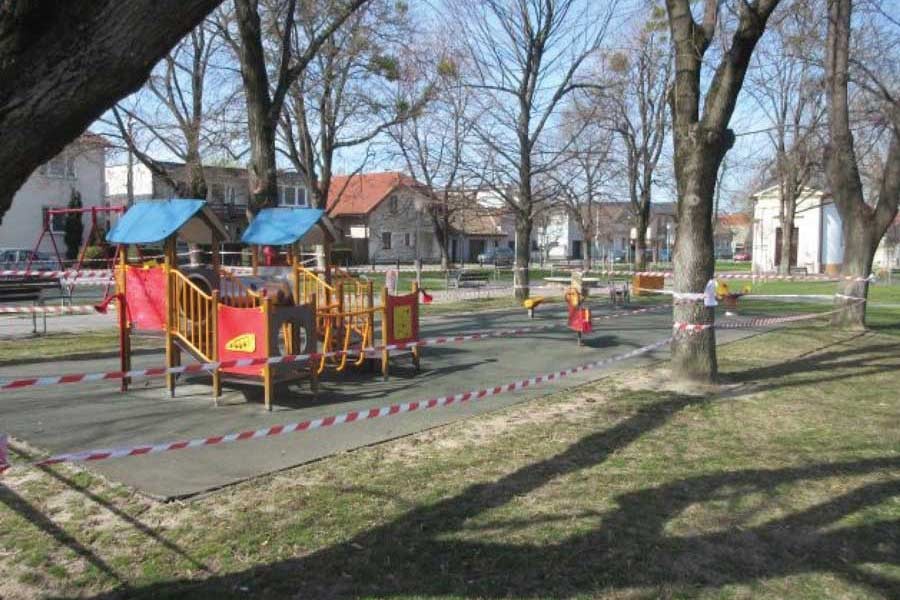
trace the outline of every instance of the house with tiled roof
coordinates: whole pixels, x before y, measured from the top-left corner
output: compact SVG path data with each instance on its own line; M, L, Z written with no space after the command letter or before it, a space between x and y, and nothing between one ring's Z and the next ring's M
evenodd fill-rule
M397 172L376 172L334 177L331 182L326 210L342 234L342 244L350 253L353 262L357 264L369 263L410 262L418 257L426 262L439 261L440 248L436 239L430 211L434 201L427 187L407 175Z
M715 254L716 258L731 259L735 254L744 253L750 253L752 246L751 226L752 222L751 215L745 211L719 215L714 233Z

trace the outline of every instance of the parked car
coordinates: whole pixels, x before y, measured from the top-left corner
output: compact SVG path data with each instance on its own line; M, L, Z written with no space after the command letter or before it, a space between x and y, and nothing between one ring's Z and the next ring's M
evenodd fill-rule
M59 262L55 259L51 259L47 254L40 252L36 252L30 249L18 248L0 248L0 269L7 270L23 270L30 265L30 269L34 271L45 270L56 270L60 269Z
M613 255L613 261L616 263L623 263L628 261L628 254L624 249L619 251L615 251Z
M515 256L513 249L501 246L501 247L492 248L477 256L477 260L480 265L492 265L501 266L513 264Z
M733 260L736 262L747 262L751 261L752 257L750 253L746 252L740 252L735 254L734 255Z

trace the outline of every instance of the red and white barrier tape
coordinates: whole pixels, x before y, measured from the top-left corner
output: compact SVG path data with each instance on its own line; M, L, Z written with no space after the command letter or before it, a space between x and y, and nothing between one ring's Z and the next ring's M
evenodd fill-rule
M0 307L0 314L93 314L95 313L100 314L93 305L77 305L73 306L17 306L13 307L7 306ZM115 310L115 305L110 305L107 310Z
M834 276L814 274L810 275L789 275L763 274L748 272L728 273L717 274L712 277L716 279L765 280L796 281L828 281L832 282L843 281L873 281L875 276L864 277L852 276ZM642 271L638 272L621 270L607 270L603 271L590 271L599 275L618 276L650 276L670 278L674 277L674 273L670 271Z
M717 329L736 329L762 327L801 321L826 317L846 309L846 307L840 308L824 312L782 317L763 317L721 322L715 324L711 323L702 324L679 322L673 323L673 331L680 332L692 334L714 328Z
M0 270L0 277L7 277L11 276L20 277L30 277L38 279L52 279L63 278L74 279L109 278L113 276L113 272L108 269L89 269L85 270L71 270L41 271L19 270Z
M488 388L434 397L428 399L399 404L395 404L358 411L351 411L326 417L209 437L108 449L99 449L60 454L35 462L34 467L74 462L91 462L133 456L143 456L171 451L204 447L310 431L361 421L370 420L423 410L445 407L517 391L555 381L581 372L595 369L654 351L669 344L673 338L667 339L618 355L578 366Z
M132 380L159 377L169 374L199 374L225 368L283 364L287 363L294 364L336 357L361 350L354 349L319 353L240 359L191 364L174 367L158 367L126 371L118 371L99 373L84 373L14 379L8 380L0 379L0 391L12 391L27 388L54 385L119 380L127 378ZM371 355L385 351L408 350L413 348L520 335L545 330L564 327L563 323L508 330L492 330L456 336L433 337L413 342L366 348L360 351ZM609 319L649 312L663 307L652 307L605 315L597 318Z

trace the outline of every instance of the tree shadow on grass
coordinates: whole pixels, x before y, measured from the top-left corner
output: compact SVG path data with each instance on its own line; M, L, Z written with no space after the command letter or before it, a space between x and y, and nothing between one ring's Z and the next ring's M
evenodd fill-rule
M734 502L752 493L772 494L780 486L839 476L869 475L900 468L900 458L885 458L780 469L722 472L688 478L619 495L613 509L597 509L589 529L546 544L473 541L469 524L561 477L602 465L611 455L667 423L673 415L706 399L667 393L609 429L585 436L557 455L527 465L494 481L470 485L457 495L435 503L410 509L394 520L314 553L200 581L179 580L128 590L127 597L199 597L250 596L335 598L340 597L555 597L598 593L639 587L682 591L756 581L761 578L830 571L889 596L900 594L900 582L856 569L867 563L899 564L900 521L833 527L841 518L900 494L900 479L871 483L797 513L758 524L728 525L717 530L675 535L667 527L691 506L714 498ZM534 526L542 517L548 524L559 519L554 514L520 522L500 521L494 528ZM100 597L126 596L121 590Z
M770 364L761 367L721 373L724 382L752 384L747 393L756 393L773 389L781 389L826 383L832 381L846 381L849 377L862 378L886 372L896 371L900 366L900 343L870 343L855 347L852 342L868 334L860 334L849 339L840 341L818 349L789 361Z

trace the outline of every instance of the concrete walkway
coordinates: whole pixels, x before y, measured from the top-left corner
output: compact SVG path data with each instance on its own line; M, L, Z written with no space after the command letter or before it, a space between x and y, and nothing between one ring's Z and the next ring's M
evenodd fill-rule
M473 331L559 323L561 328L525 336L423 348L422 372L416 375L406 359L398 358L394 376L387 382L365 372L325 377L318 399L314 399L304 383L278 393L273 412L267 413L257 401L248 402L240 391L227 390L220 407L214 407L208 386L197 382L178 386L176 398L168 398L160 378L138 383L129 393L120 394L114 382L36 388L0 395L3 429L12 436L51 453L171 441L222 434L436 396L484 388L617 355L672 335L670 312L664 311L595 322L596 330L580 348L566 327L562 306L548 306L529 322L523 310L467 313L425 320L422 336L439 336ZM607 375L609 368L586 372L560 382L466 404L339 426L329 429L220 446L92 463L87 467L155 497L172 498L193 495L346 450L394 438L523 401ZM115 358L22 365L0 368L0 377L115 370ZM653 363L667 354L661 351L622 363L613 368ZM135 358L135 368L163 364L161 355L142 355ZM753 333L748 331L720 331L719 340L728 341ZM599 316L610 309L600 307L594 311Z

